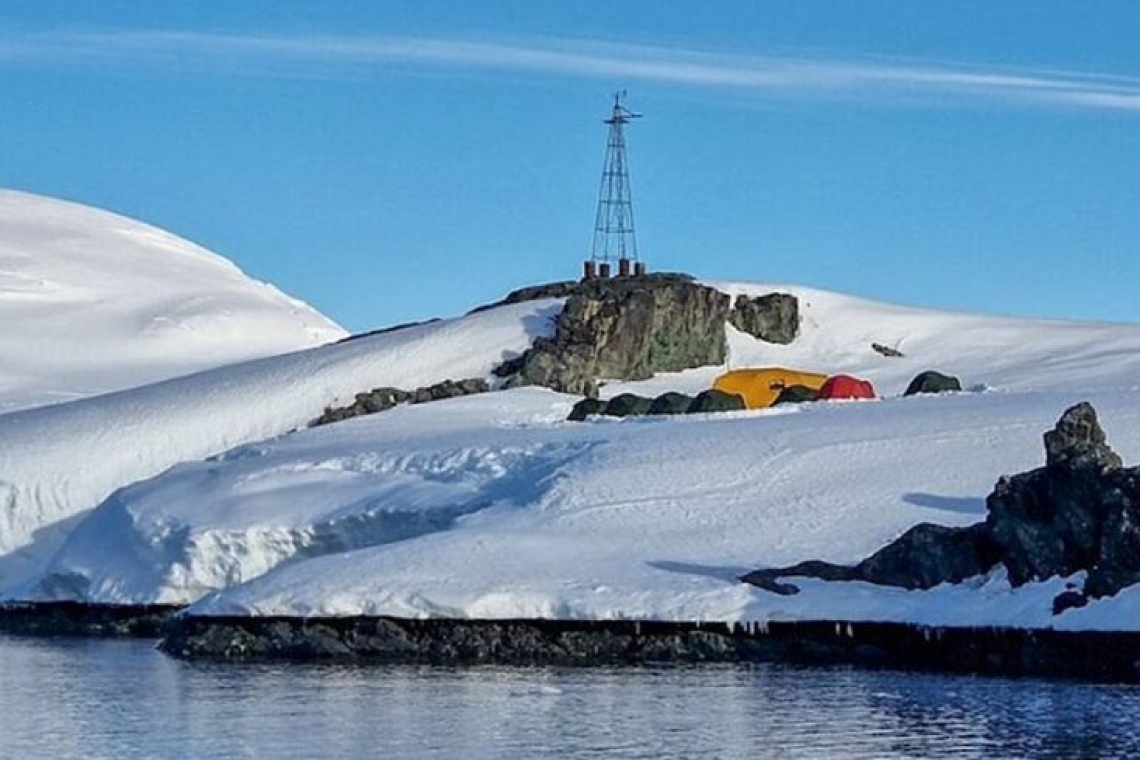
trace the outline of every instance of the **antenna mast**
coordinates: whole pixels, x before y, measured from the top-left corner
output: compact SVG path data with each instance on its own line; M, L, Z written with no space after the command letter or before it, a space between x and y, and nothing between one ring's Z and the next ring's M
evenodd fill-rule
M611 115L603 121L610 127L599 193L591 257L584 264L585 280L610 276L613 264L617 263L619 277L645 273L645 265L638 260L624 130L624 125L641 116L621 104L626 94L623 90L615 93Z

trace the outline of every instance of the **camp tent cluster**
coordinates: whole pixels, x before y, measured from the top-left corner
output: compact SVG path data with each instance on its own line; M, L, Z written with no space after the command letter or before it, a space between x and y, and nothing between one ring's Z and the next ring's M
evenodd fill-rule
M832 375L775 367L731 370L717 377L711 388L693 397L674 392L665 393L654 399L625 392L606 401L594 398L584 398L573 407L568 420L581 421L596 415L615 417L648 416L704 413L766 408L786 403L799 403L820 400L853 400L878 398L872 382L845 374ZM962 386L957 378L932 371L926 371L914 378L905 391L906 396L921 394L960 391Z
M860 399L873 399L877 397L874 387L869 381L842 374L832 376L816 373L777 367L732 370L718 377L712 386L717 390L740 396L748 409L761 409L784 403L794 403L817 400Z

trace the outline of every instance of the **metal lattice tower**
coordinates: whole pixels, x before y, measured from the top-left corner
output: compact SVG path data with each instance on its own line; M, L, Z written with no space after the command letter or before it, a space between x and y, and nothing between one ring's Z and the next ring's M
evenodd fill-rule
M586 279L598 275L605 277L609 275L612 264L616 262L621 275L630 275L631 262L639 274L644 272L644 266L638 260L624 130L624 126L631 120L642 116L627 109L621 102L627 93L620 91L615 93L611 116L603 121L609 125L609 134L599 193L591 258L586 264Z

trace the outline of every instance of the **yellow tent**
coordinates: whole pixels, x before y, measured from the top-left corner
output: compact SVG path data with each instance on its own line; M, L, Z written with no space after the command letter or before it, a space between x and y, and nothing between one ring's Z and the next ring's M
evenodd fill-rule
M819 390L827 380L827 375L775 367L732 370L718 377L713 384L714 389L741 396L744 400L746 408L751 409L767 408L771 406L784 388L797 385Z

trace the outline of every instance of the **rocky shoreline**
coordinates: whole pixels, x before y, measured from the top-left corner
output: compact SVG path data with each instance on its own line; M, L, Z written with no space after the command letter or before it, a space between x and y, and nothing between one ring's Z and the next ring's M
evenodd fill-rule
M113 637L159 638L164 635L171 620L184 607L177 605L115 605L68 601L0 604L0 633L35 636Z
M178 659L232 662L336 662L384 664L616 667L673 664L682 665L779 663L806 666L836 666L994 676L1059 678L1114 683L1140 683L1140 631L1074 631L987 627L935 627L893 622L783 621L760 623L558 620L407 619L388 617L251 617L179 616L182 607L166 605L98 605L70 602L0 605L0 633L30 636L134 637L159 640L159 649Z
M1063 678L1122 683L1140 683L1140 631L1065 631L1004 628L940 628L899 623L814 621L743 624L641 621L470 620L416 620L381 617L306 618L265 617L188 617L174 619L160 648L174 657L234 661L339 661L447 665L586 666L721 663L783 663L818 666L835 665L966 674Z

